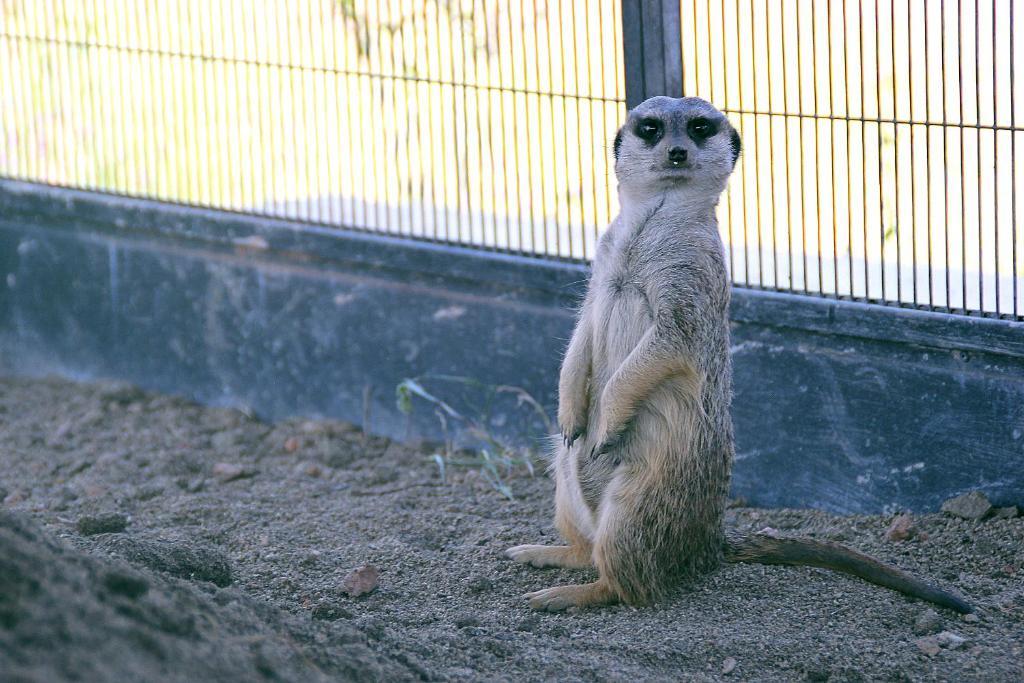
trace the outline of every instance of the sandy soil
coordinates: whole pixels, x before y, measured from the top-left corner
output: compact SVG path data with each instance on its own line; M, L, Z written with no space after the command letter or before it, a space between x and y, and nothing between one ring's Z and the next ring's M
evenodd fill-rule
M914 516L915 536L902 542L885 540L890 516L838 517L811 511L732 509L729 523L842 541L958 590L980 607L975 621L851 579L812 569L731 565L653 609L617 607L564 615L533 614L520 596L529 590L588 578L585 571L531 569L506 560L501 551L514 544L554 540L550 519L552 483L543 476L511 479L515 500L507 500L471 471L442 482L427 452L363 434L342 423L293 421L270 426L234 410L212 409L114 384L79 385L57 380L0 379L0 679L21 681L234 680L868 680L1024 681L1024 517L968 522L941 514ZM344 580L351 570L370 563L380 570L377 590L355 599L344 593Z

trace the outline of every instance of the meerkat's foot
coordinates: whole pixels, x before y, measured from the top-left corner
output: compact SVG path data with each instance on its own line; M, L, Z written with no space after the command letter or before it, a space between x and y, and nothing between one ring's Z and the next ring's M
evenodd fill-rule
M540 568L551 567L574 568L586 568L593 565L589 553L580 547L572 546L519 545L506 550L506 555L517 562L528 564Z
M617 598L607 584L600 580L592 583L577 585L558 586L526 594L524 597L528 599L530 605L533 609L541 611L558 612L573 608L580 608L607 605L617 603Z

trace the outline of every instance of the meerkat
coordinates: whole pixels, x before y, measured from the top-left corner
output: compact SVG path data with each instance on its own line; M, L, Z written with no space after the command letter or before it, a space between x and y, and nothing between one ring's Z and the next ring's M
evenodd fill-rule
M599 242L585 298L560 371L558 418L561 433L551 468L555 483L555 524L567 545L519 545L506 551L512 559L538 567L597 568L596 582L547 588L525 595L534 609L554 611L615 603L645 605L663 598L672 586L713 570L721 561L805 565L839 570L964 613L972 609L960 598L842 545L764 533L745 535L724 530L724 515L734 452L728 317L730 286L715 210L742 149L739 134L719 110L700 98L653 97L631 110L613 145L621 211Z

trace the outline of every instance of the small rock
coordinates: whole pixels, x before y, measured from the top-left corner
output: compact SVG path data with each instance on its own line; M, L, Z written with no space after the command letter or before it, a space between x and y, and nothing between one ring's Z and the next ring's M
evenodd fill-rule
M79 518L77 522L77 528L80 534L84 536L89 536L106 533L118 533L122 532L126 529L129 520L125 515L118 513L104 513L96 515L85 515Z
M970 623L977 623L980 621L980 617L975 613L968 613L961 616L963 622Z
M930 657L934 656L940 652L941 648L937 641L935 636L927 636L913 641L920 651Z
M942 511L957 517L969 520L981 520L992 510L992 505L984 494L979 491L972 491L945 501L941 507Z
M1011 506L995 508L992 514L992 519L1009 519L1019 517L1019 508L1013 504Z
M378 586L379 571L372 565L364 565L352 571L345 579L342 585L342 591L352 597L358 597L371 592Z
M912 537L916 531L912 517L909 513L902 513L893 519L885 534L886 540L898 542L904 541Z
M238 464L221 462L214 465L212 469L212 473L215 478L224 483L243 478L252 476L256 473Z
M957 649L964 645L967 642L965 638L957 634L950 631L943 631L935 636L935 639L940 646L946 649Z
M322 466L315 462L309 461L298 464L295 469L296 473L315 478L321 478L324 474L324 470Z
M723 675L729 675L733 671L734 671L737 665L737 660L733 657L727 657L723 662L721 671Z
M285 452L292 453L296 451L301 447L302 443L300 439L295 436L291 436L285 440L283 445Z
M937 633L942 630L943 624L943 619L934 609L925 609L916 618L912 628L914 635L927 635Z

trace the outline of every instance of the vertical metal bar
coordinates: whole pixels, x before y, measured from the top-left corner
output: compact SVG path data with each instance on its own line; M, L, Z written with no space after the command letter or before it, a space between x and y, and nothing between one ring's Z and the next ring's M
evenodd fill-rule
M378 189L383 187L383 198L379 192L376 199L377 211L377 222L375 229L380 232L391 233L401 229L397 221L391 221L391 210L394 205L391 199L390 187L392 177L385 164L389 146L386 112L384 103L386 90L389 81L384 62L385 51L382 41L384 19L380 0L374 0L376 26L372 29L375 36L375 45L378 63L376 77L371 77L371 89L375 86L379 91L379 96L373 99L379 99L379 115L375 120L379 123L371 129L378 134L371 147L375 176L380 180L376 185ZM369 59L370 70L374 72L372 59ZM372 55L372 47L367 55ZM392 115L395 109L392 105Z
M510 251L522 253L522 226L521 221L517 221L518 227L518 241L513 249L512 206L510 195L512 187L508 172L509 166L505 116L506 100L505 96L508 92L506 85L504 66L504 47L502 37L500 16L508 10L499 3L495 7L495 48L497 53L498 67L499 128L501 132L500 140L501 164L503 172L506 248ZM516 181L518 185L518 164L516 164Z
M564 192L566 207L566 219L567 253L561 255L572 257L573 250L572 197L570 183L570 164L568 144L563 144L563 157L565 164L565 183L560 189ZM568 131L568 118L569 98L564 95L567 86L566 65L567 61L562 39L562 31L560 30L555 33L558 37L558 49L554 54L558 54L561 65L561 87L559 88L562 114L562 131ZM561 14L562 2L549 4L549 13L552 5L557 5L559 14L558 19L561 27ZM552 97L552 116L554 116L554 97ZM578 135L578 126L574 126L577 130Z
M490 133L491 127L489 117L486 122L481 116L481 87L479 81L479 67L475 39L477 15L476 10L476 0L472 3L471 18L470 44L472 56L473 79L469 86L473 91L477 123L476 137L477 143L477 159L479 167L484 170L486 164L483 153L484 147L484 126ZM487 214L484 193L484 175L490 176L493 198L494 186L494 169L490 168L489 172L477 174L480 223L481 245L493 248L496 244L496 215L491 210L491 243L488 245L487 228ZM467 189L471 191L472 176L467 167ZM464 64L468 67L468 60ZM491 157L493 167L493 153Z
M974 18L975 26L975 57L974 61L975 71L974 77L975 89L976 118L975 122L978 126L977 155L978 189L976 194L978 238L979 315L985 315L984 306L984 275L982 209L982 184L983 176L981 168L981 125L980 110L981 103L980 94L980 29L979 0L975 0Z
M863 273L864 279L864 301L871 301L870 272L869 273L868 221L867 190L868 185L866 92L865 75L866 53L864 11L863 0L858 0L858 29L860 37L859 48L859 56L861 132L862 185L864 189L862 195L864 207L862 215ZM877 69L877 52L876 54L876 71ZM881 196L881 186L879 192Z
M575 120L572 125L576 132L576 150L578 181L577 186L580 205L580 226L579 231L580 246L579 255L575 254L570 245L570 257L575 258L581 258L585 256L586 209L586 201L584 193L584 182L582 158L583 152L582 138L580 132L583 122L580 112L582 97L582 90L580 82L580 72L577 52L578 44L577 40L575 3L569 2L570 18L569 24L571 33L574 79L575 91L572 98ZM570 231L572 230L571 213L570 211ZM563 71L565 63L563 60Z
M813 113L816 117L812 119L814 130L815 190L817 190L820 183L820 172L817 166L819 155L820 128L816 116L818 111L817 56L815 12L812 4L811 19L811 49L813 60L811 69L812 73ZM816 199L815 204L817 210L816 227L816 248L818 259L818 294L824 295L822 250L821 243L821 209L820 202ZM819 193L815 192L817 198Z
M682 73L680 37L680 3L676 0L622 0L623 32L623 45L625 64L626 98L627 108L632 108L648 98L657 95L682 96Z
M753 102L751 106L752 111L751 118L753 126L754 145L756 161L753 169L753 186L754 204L756 208L756 225L754 229L756 240L757 268L757 286L765 286L763 267L762 225L763 225L759 184L761 152L759 129L758 98L757 78L752 81L752 96ZM753 18L751 17L750 38L750 56L755 59L756 47L754 36ZM742 66L739 71L739 83L741 94L743 87L743 71ZM739 0L737 0L737 38L739 41ZM747 6L751 9L751 15L753 9L752 2L748 0ZM744 169L744 177L746 177L746 169ZM749 250L744 252L749 254Z
M420 238L428 238L427 221L426 181L429 174L429 161L424 161L424 151L433 135L424 135L422 126L423 122L422 103L426 102L429 114L429 98L425 97L421 98L422 85L418 80L411 82L407 81L407 105L410 109L415 108L416 132L416 157L419 163L417 164L420 211ZM410 15L412 44L412 59L410 60L405 51L405 41L403 32L403 66L406 73L411 69L417 78L425 77L419 71L419 40L421 33L417 26L416 18L421 9L424 13L425 20L425 7L414 7ZM408 94L410 86L415 96L410 98ZM412 222L412 208L410 204L410 222ZM429 73L426 77L429 81Z
M940 3L940 42L942 82L941 89L942 111L942 125L941 129L943 149L943 178L944 208L947 215L949 214L949 175L948 152L948 130L946 80L946 32L945 1ZM949 312L953 309L951 297L949 256L950 250L950 238L948 222L944 222L945 249L944 256L945 284L946 308Z
M743 284L750 286L750 256L748 230L746 215L747 162L743 164L741 172L743 195L740 205L743 210L742 228L743 234L744 278ZM740 65L737 80L737 106L740 111L744 111L742 67ZM739 0L734 0L734 26L737 43L739 40ZM742 128L744 114L740 113L741 135L743 135ZM755 133L755 155L757 155L756 146L756 130ZM724 10L722 16L724 24Z
M784 89L783 96L784 145L786 152L786 206L788 255L787 260L789 289L796 291L796 285L793 265L794 253L793 233L795 226L793 211L792 180L790 176L790 141L789 132L790 126L788 98ZM787 50L785 37L786 33L786 22L785 3L781 3L780 8L782 71L783 82L788 78L788 72L786 56ZM798 175L803 161L801 151L801 157L796 165ZM800 120L797 116L797 124L800 125ZM802 187L802 180L797 181ZM799 115L799 105L796 111Z
M1014 49L1015 38L1014 27L1014 16L1015 2L1009 2L1009 11L1008 34L1009 37L1010 125L1011 144L1010 149L1011 207L1011 222L1010 226L1011 246L1011 265L1010 282L1013 289L1012 294L1012 313L1016 318L1020 313L1017 274L1017 233L1016 204L1017 190L1015 156L1016 143L1018 138L1015 122L1015 105L1016 99Z
M524 217L522 175L518 139L518 123L521 119L519 112L519 98L516 93L515 70L515 46L517 42L514 37L511 7L504 7L502 13L507 17L510 77L511 85L510 89L512 112L514 116L512 125L513 145L511 151L514 158L515 173L516 221L519 237L519 251L524 254L527 250L523 229ZM504 73L500 77L504 85ZM531 219L530 226L532 231L533 224Z
M897 305L902 304L902 269L903 265L900 242L900 215L899 186L900 182L899 173L899 138L896 76L895 15L895 3L890 1L890 38L891 60L893 76L892 81L892 115L893 137L894 175L894 205L895 209L894 236L896 244L897 262L897 301ZM913 165L911 171L913 175Z
M599 61L599 69L601 86L600 97L604 98L609 97L606 88L607 81L606 60L602 52ZM604 24L604 11L609 5L601 2L598 6L597 14L598 24L598 39L604 44L605 35ZM604 188L606 200L606 212L605 219L610 220L612 212L612 193L608 187L609 183L607 178L604 178ZM601 113L600 131L605 135L608 129L607 120L608 105L606 101L602 101L599 108ZM595 225L594 234L595 252L602 225ZM593 258L595 253L584 254L586 258ZM615 71L616 75L618 60L614 59ZM614 174L614 159L612 159L612 166L611 173ZM605 144L609 143L608 139L604 139ZM614 10L612 23L614 23ZM605 159L608 156L606 151Z
M886 220L884 196L885 192L883 150L882 105L881 88L882 72L881 68L880 13L880 0L875 0L873 17L875 32L875 62L876 106L878 123L876 133L878 137L877 142L879 189L879 243L881 282L881 302L887 302L886 289L886 277L887 273L885 265Z
M530 218L530 250L535 253L538 251L537 238L537 214L534 201L534 164L526 163L525 167L527 175L527 183ZM518 4L520 14L521 48L524 90L529 91L529 67L526 46L526 22L522 12L526 3ZM533 127L529 125L530 111L530 96L529 92L524 92L523 96L524 117L528 123L524 132L527 161L529 161L533 145L530 132ZM540 216L544 226L542 232L543 241L542 250L545 255L549 254L547 237L546 220L544 213L542 194ZM539 67L535 59L535 83L539 83ZM541 161L540 172L542 186L544 177L544 165ZM540 117L540 96L536 94L535 98L538 103L538 120ZM533 3L534 16L536 16L536 0ZM519 158L517 154L517 169L519 166ZM533 37L536 41L536 32Z
M463 65L463 74L461 79L456 78L454 53L451 62L451 81L456 84L452 93L454 123L453 127L456 157L457 216L457 228L460 241L472 242L472 210L470 201L470 180L466 179L466 205L468 221L468 237L463 234L462 211L462 180L469 174L468 163L468 109L465 89L465 48L461 17L452 22L452 6L448 6L448 17L450 27L458 26L458 39L453 41L459 45L460 51L460 61ZM456 91L461 91L462 101L462 132L460 136L457 128L459 117ZM464 152L460 159L459 152L459 141L461 137ZM461 164L467 164L464 169Z
M931 180L932 158L930 147L932 128L926 124L931 121L931 81L927 77L930 71L929 33L930 33L928 10L928 6L923 6L921 10L924 14L922 23L924 35L924 52L926 80L924 85L925 99L924 133L925 137L924 151L925 161L925 175L926 203L925 207L926 257L928 280L927 284L928 300L928 309L934 309L933 282L933 258L931 217L932 209L932 185Z
M448 159L445 153L450 151L454 156L454 164L457 177L458 171L458 160L457 139L449 141L446 131L444 105L445 85L438 83L438 98L441 110L439 114L441 119L438 126L441 142L439 147L442 151L443 158L442 169L442 190L439 204L442 208L442 222L445 242L451 242L448 202L449 185L448 174ZM441 10L439 2L435 2L435 50L438 66L438 80L443 81L444 62L441 47ZM455 98L455 85L450 86L452 110L451 115L452 131L457 124ZM458 180L456 176L456 197L457 207L460 206ZM455 215L457 222L459 214Z
M847 223L849 296L855 299L853 248L853 217L852 174L850 166L851 157L850 152L851 148L850 141L852 117L850 111L851 104L849 72L850 35L847 18L847 0L842 0L843 28L843 61L845 118L844 116L846 158L848 166L846 172L847 186L846 205ZM863 106L860 108L860 119L864 118ZM863 171L863 150L862 148L861 165ZM865 297L867 292L867 283L865 279Z
M957 0L957 48L959 111L960 135L960 181L961 215L961 288L964 313L970 315L967 294L967 261L966 230L967 208L965 163L964 158L966 154L966 122L965 111L963 53L963 19L962 0Z
M773 116L774 110L772 98L772 92L775 80L772 70L771 57L772 43L767 32L770 32L770 13L768 0L765 0L764 5L766 35L765 36L765 65L767 74L768 102L768 113L767 119L769 144L774 150L774 133ZM769 171L768 175L769 187L769 198L771 206L772 232L771 236L773 288L778 290L779 286L777 232L777 225L778 220L775 196L775 170L774 155L769 153ZM788 134L784 139L784 148L788 156ZM762 270L761 277L761 286L767 286ZM782 121L785 125L785 117Z
M831 76L833 72L832 47L832 2L827 2L826 7L826 50L829 78L827 93L828 97L828 114L830 121L828 125L829 137L829 160L832 222L833 270L833 297L839 298L839 284L838 231L835 166L836 162L835 145L835 134L837 122L835 117L834 94L834 80ZM821 220L821 212L819 207L819 227Z
M998 83L997 66L998 62L997 47L997 3L992 4L992 90L993 110L992 114L993 138L993 188L994 244L995 316L999 316L1001 312L1000 292L999 226L1000 222L999 209L999 194L998 137Z

